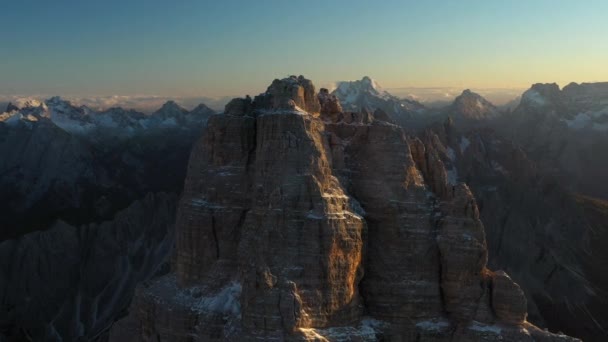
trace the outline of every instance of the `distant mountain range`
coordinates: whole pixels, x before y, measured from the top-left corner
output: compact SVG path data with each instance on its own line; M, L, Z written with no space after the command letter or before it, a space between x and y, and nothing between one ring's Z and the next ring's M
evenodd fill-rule
M59 97L53 97L45 101L29 100L19 104L9 103L5 112L0 115L0 121L8 125L14 125L21 124L30 125L34 122L41 120L48 120L67 132L80 135L100 133L126 137L132 136L144 130L185 129L204 122L214 111L202 103L192 110L188 111L173 101L168 101L160 108L149 115L133 110L126 110L120 107L116 107L101 111L96 111L86 106L75 106L70 102Z
M173 243L172 225L175 219L175 204L183 186L190 150L208 119L216 112L202 104L189 111L170 101L150 115L118 107L97 112L86 106L78 106L57 96L43 101L30 100L9 104L0 117L0 206L0 300L0 341L6 336L10 341L35 340L102 340L110 327L129 305L136 285L154 275L165 262Z

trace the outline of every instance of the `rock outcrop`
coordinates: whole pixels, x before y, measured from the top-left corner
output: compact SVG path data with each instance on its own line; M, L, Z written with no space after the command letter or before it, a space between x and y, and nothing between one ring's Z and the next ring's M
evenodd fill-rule
M339 121L337 116L343 112L342 105L341 107L340 100L334 95L329 93L329 91L325 88L321 88L318 97L319 102L321 106L321 114L325 117L329 117L333 121Z
M338 113L325 91L318 96L309 80L296 76L273 82L266 92L252 99L231 100L224 114L212 116L202 137L192 152L176 225L176 249L172 272L139 289L134 303L142 341L351 341L575 341L569 337L547 333L526 322L525 297L520 288L504 273L488 271L485 233L476 202L467 185L450 183L450 177L436 151L416 142L411 144L401 128L365 111Z

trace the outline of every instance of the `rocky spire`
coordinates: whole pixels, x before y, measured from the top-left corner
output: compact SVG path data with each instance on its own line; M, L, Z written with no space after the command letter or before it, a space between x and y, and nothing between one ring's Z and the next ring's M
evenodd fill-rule
M319 102L321 107L320 111L322 116L328 117L333 121L337 121L337 115L343 112L339 99L334 95L329 93L328 89L324 88L321 88L318 97Z
M301 76L292 76L282 79L275 79L265 92L255 98L255 109L264 110L280 110L282 109L293 110L298 108L312 114L319 113L321 109L314 86L311 81Z

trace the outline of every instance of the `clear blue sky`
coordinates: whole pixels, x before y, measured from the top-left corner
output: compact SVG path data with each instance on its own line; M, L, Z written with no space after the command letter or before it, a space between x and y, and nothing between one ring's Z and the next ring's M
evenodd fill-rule
M182 96L201 95L232 95L262 91L273 78L294 74L304 74L320 86L338 80L356 79L368 74L386 87L454 86L459 87L521 87L535 82L608 81L608 0L515 0L505 1L475 0L415 1L393 0L374 1L354 0L303 1L275 0L212 1L194 0L167 1L161 0L137 1L0 0L2 27L0 31L0 94L79 94L83 95L132 94L156 94Z

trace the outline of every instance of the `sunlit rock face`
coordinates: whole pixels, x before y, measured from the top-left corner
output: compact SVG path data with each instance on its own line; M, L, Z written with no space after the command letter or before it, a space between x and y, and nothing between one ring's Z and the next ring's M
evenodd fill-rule
M484 229L474 197L465 184L452 184L441 160L419 140L411 144L401 128L389 122L381 112L339 112L326 91L316 94L312 83L301 76L274 81L265 93L252 98L236 99L227 104L226 113L212 116L192 154L176 224L176 247L172 273L141 288L132 306L138 317L141 339L145 341L378 341L570 341L575 339L542 331L526 322L525 296L504 272L494 273L486 268L487 252Z

